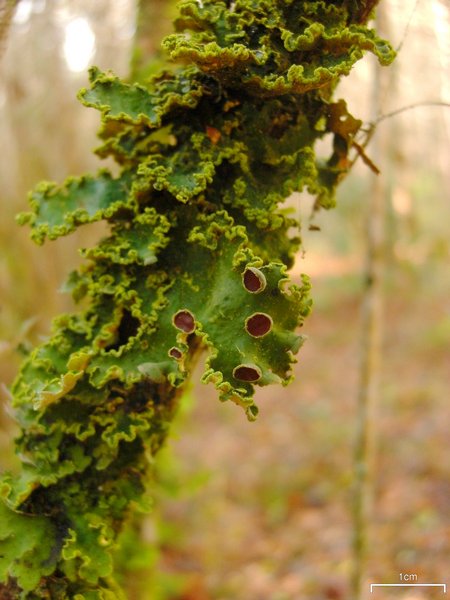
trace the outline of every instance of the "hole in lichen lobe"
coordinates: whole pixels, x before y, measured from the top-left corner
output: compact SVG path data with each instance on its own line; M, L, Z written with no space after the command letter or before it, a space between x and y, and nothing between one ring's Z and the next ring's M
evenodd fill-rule
M243 283L244 287L248 292L253 293L260 293L265 289L266 285L266 279L263 273L259 269L252 267L247 267L242 276Z
M179 360L181 359L183 355L181 351L177 347L173 347L168 351L168 355L171 357L177 359L175 360Z
M246 382L255 382L259 380L262 376L261 369L257 365L251 364L241 364L236 367L233 371L233 377L238 380Z
M112 343L105 347L105 351L118 350L123 346L126 345L131 338L136 336L139 330L141 323L139 319L133 315L129 309L124 309L121 319L116 331L116 340Z
M255 313L247 318L245 322L245 329L251 336L256 337L263 337L271 331L273 324L272 318L265 313Z
M175 314L173 318L173 323L175 327L186 333L192 333L195 329L195 322L193 314L187 309L182 309Z

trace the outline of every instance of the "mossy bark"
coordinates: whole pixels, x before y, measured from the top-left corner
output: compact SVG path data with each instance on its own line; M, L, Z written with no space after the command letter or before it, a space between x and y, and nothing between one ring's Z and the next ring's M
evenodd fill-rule
M291 192L305 189L316 196L317 207L334 205L334 190L348 171L353 140L362 122L349 115L344 101L332 99L336 84L368 50L386 65L394 58L390 46L360 21L369 5L351 2L293 2L286 0L186 1L181 4L175 32L162 44L175 65L141 84L130 84L92 67L89 88L81 91L80 100L102 114L100 157L113 157L120 169L116 177L105 170L57 184L43 182L30 194L31 210L20 218L32 228L32 238L39 244L68 234L83 224L105 220L111 233L94 248L82 249L86 264L70 276L66 286L81 305L79 312L56 318L51 337L29 355L13 387L14 409L22 432L16 446L23 463L22 474L2 478L0 582L21 588L21 598L109 599L122 596L114 575L114 554L118 538L134 509L145 509L149 463L167 437L179 394L189 377L191 362L200 351L208 353L203 381L214 384L222 401L231 400L244 409L249 419L256 419L255 385L287 384L303 337L296 332L311 309L308 277L292 283L287 273L301 241L289 233L300 224L280 205ZM329 157L316 157L314 144L328 135L333 140Z

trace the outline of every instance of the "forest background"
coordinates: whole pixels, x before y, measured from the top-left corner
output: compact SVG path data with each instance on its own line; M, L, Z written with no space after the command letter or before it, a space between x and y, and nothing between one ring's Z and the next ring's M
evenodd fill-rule
M360 160L340 189L337 209L312 215L311 198L298 194L287 201L301 216L305 251L295 263L294 276L304 272L312 276L315 307L304 328L309 338L298 358L295 382L285 389L266 388L257 392L261 413L256 423L248 423L234 406L217 404L214 391L198 383L196 376L176 424L176 434L160 457L154 513L145 521L149 552L136 567L136 589L153 586L152 600L248 600L347 599L351 564L351 482L361 347L360 309L364 287L367 205L374 175ZM386 185L383 343L376 416L377 448L367 582L399 582L399 573L416 573L420 581L448 582L450 548L449 373L450 306L449 241L450 205L449 167L450 109L438 103L450 102L450 6L445 0L411 1L383 0L386 36L400 52L381 95L381 114L387 115L403 107L418 105L379 122L378 133L383 139L381 170ZM7 411L8 387L17 372L22 352L47 335L52 317L73 307L69 296L61 292L66 275L79 263L77 248L90 245L102 235L101 225L89 226L67 238L37 249L13 217L27 207L26 195L41 179L61 181L68 175L95 170L102 165L90 151L96 146L97 114L76 102L76 91L87 83L87 67L92 63L126 77L135 58L137 7L133 0L54 0L20 0L0 62L1 217L0 224L0 374L2 411L0 415L0 469L14 469L17 465L11 449L16 426ZM372 100L374 64L368 56L339 87L354 114L368 122L374 118ZM174 3L153 0L143 55L157 56L160 38L169 31ZM438 597L419 590L384 592L380 598L426 599Z

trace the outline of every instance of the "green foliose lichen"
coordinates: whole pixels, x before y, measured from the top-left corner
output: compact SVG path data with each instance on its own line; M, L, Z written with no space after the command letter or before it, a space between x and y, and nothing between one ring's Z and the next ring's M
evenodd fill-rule
M67 180L61 185L43 182L30 194L31 210L19 219L31 226L33 239L40 244L70 233L82 224L104 220L111 233L95 247L82 250L86 264L68 279L67 288L87 309L55 319L52 336L28 356L13 387L15 415L22 430L16 446L24 465L20 475L3 477L0 528L0 581L12 597L92 600L124 597L114 578L114 550L131 510L143 509L149 460L162 445L195 356L201 351L208 353L203 382L215 384L220 400L230 400L243 407L250 420L258 414L253 398L255 385L290 382L292 362L304 339L295 331L310 311L308 277L291 283L287 272L301 241L289 232L299 224L280 204L291 192L305 190L317 196L316 206L332 206L335 188L348 169L348 153L361 122L349 115L344 101L331 98L337 82L368 49L385 65L393 59L393 50L360 20L368 11L347 1L243 0L187 0L181 3L175 32L162 43L175 65L147 82L130 84L95 68L90 69L90 88L80 91L80 100L102 114L100 157L112 157L121 169L115 177L106 171ZM326 136L333 136L332 154L326 159L317 159L314 144Z

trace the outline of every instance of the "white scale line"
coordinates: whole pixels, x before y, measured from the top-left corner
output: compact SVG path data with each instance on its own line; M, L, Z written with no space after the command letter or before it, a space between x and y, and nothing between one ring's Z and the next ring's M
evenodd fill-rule
M370 584L370 592L373 593L373 588L378 587L443 587L443 593L446 594L447 592L447 584L443 583L420 583L412 584L407 583L405 584Z

